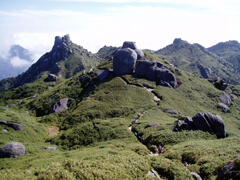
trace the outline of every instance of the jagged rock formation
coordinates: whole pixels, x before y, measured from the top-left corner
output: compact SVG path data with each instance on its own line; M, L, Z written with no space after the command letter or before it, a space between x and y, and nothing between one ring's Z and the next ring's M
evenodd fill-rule
M164 48L157 51L155 53L164 58L177 67L181 69L186 71L195 73L200 75L205 78L208 78L216 76L220 77L224 80L229 83L240 84L240 77L239 72L235 70L233 62L231 63L223 58L214 53L215 48L211 48L207 49L202 46L198 44L191 44L179 38L178 38L173 41L173 44L169 45Z
M212 132L216 133L218 138L222 138L226 137L225 128L224 122L220 116L210 113L197 113L196 115L191 118L189 117L187 117L183 120L179 120L173 131L186 130L200 130L205 131Z
M0 148L0 158L15 158L19 156L21 156L25 154L25 149L24 145L18 142L11 142L6 144Z
M9 89L21 86L26 83L32 82L39 78L44 73L50 74L54 74L63 78L69 78L71 77L80 71L86 68L90 68L92 66L96 66L102 59L96 55L93 54L82 47L77 45L72 42L69 35L66 35L62 37L56 35L54 45L51 51L45 54L34 64L24 73L15 78L7 79L0 82L0 92Z

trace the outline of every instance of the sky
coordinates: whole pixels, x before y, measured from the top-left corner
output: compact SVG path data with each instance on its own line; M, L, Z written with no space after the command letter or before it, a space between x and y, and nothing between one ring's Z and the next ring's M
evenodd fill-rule
M35 61L43 54L50 51L53 45L55 36L63 36L70 33L71 41L82 46L92 52L96 52L105 45L110 46L121 46L124 41L135 41L139 49L148 49L157 50L171 44L175 38L180 38L191 43L199 43L205 47L209 47L221 42L232 40L236 40L240 42L240 0L39 0L35 1L31 0L0 0L0 57L6 57L10 46L14 44L18 44L29 50L33 53Z

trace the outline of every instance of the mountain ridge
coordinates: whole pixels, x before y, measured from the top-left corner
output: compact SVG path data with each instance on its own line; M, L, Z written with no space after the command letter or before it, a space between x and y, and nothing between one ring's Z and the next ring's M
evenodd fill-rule
M169 61L171 63L183 70L201 75L205 78L210 78L216 76L220 77L227 82L233 84L240 84L240 77L238 72L236 72L235 65L228 60L224 58L220 57L209 49L205 48L199 44L195 43L196 44L191 44L177 37L173 42L173 43L155 52L155 53Z

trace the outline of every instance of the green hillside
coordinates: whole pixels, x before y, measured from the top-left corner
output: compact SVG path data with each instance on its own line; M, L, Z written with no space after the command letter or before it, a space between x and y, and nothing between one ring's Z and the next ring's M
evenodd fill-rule
M156 171L162 179L194 179L189 172L193 171L197 173L204 179L215 179L223 166L234 157L239 156L240 142L240 100L232 98L232 104L229 108L231 113L225 113L215 106L219 101L219 97L222 92L206 79L194 74L173 67L166 61L149 51L144 51L146 59L159 61L169 68L176 76L179 84L175 89L158 85L154 82L145 79L137 78L132 74L116 77L112 73L113 62L107 59L94 68L92 72L86 73L80 72L68 79L58 78L56 83L45 81L48 75L44 75L36 81L0 94L0 119L19 123L24 126L24 131L17 131L0 124L0 147L11 141L21 142L26 147L26 154L20 157L0 159L0 176L4 179L157 179L156 176L149 175L152 169ZM176 122L188 116L192 117L198 112L219 114L224 121L227 138L217 139L216 134L197 130L173 132ZM68 98L68 109L59 113L51 113L52 106L62 98ZM110 70L108 75L101 81L97 75L100 70ZM163 153L155 155L150 153L160 144L164 147ZM228 86L236 96L240 96L240 86ZM141 117L131 130L131 122L140 113ZM56 150L40 149L45 146L56 146ZM168 110L177 110L180 114L171 114L164 112ZM160 123L158 126L145 128L146 124ZM136 132L142 142L141 143L133 133ZM184 166L183 162L187 162L189 166ZM4 107L11 104L15 104L8 108ZM55 134L52 134L51 129L55 129ZM6 128L8 132L1 131ZM23 103L17 106L19 102ZM35 98L31 97L36 94Z

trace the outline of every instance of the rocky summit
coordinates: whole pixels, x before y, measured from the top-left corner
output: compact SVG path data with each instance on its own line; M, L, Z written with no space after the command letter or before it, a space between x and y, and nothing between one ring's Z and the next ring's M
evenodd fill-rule
M70 40L70 35L66 35L62 37L56 35L55 40L53 47L51 51L45 54L34 64L24 73L14 78L11 78L6 80L0 81L0 92L6 90L24 85L25 83L29 83L34 81L40 77L44 74L53 74L60 77L65 78L69 78L74 75L78 72L84 69L92 66L96 66L102 59L101 58L85 49L81 46L75 44Z
M194 53L201 52L200 56L207 54L213 58L216 56L198 44L192 45L180 39L176 39L173 46L167 48L172 48L183 56L188 54L189 60L193 58L190 67L200 67L202 75L196 73L186 72L167 60L162 58L152 51L138 49L135 42L125 41L120 48L104 47L99 52L104 59L97 61L97 54L93 54L72 42L68 34L62 37L56 36L52 50L44 55L22 76L12 80L17 83L17 79L23 77L27 79L21 79L23 84L0 93L0 179L124 179L185 179L240 179L239 159L240 139L240 86L225 81L223 77L219 76L208 78L203 78L203 74L216 73L216 69L202 62L194 61ZM5 80L5 86L10 85L11 81ZM174 57L181 63L183 58Z

